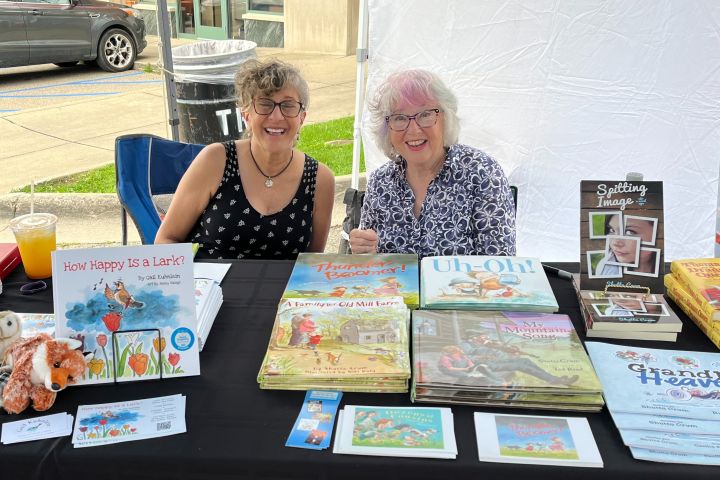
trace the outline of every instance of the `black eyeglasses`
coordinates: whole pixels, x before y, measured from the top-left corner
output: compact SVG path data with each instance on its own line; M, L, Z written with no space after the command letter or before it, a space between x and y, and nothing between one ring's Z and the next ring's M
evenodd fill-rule
M389 128L394 131L404 131L409 127L410 121L414 119L417 125L422 128L426 128L431 127L436 124L439 114L441 110L437 108L422 111L414 115L410 116L402 114L393 114L385 117L385 121Z
M287 100L280 102L274 102L273 100L266 98L261 98L253 100L253 106L256 113L260 115L270 115L278 105L282 115L287 118L294 118L298 116L304 107L302 103L294 100Z

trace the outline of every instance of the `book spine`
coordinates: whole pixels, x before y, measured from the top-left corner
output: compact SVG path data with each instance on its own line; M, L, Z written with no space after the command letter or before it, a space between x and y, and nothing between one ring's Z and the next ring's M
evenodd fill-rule
M715 321L720 320L720 311L715 308L701 292L703 284L685 267L678 260L671 262L671 270L673 277L682 287L687 294L689 294L698 305L706 314L711 321Z
M689 293L677 280L673 274L669 274L664 276L664 283L667 289L667 294L687 315L713 343L720 348L720 330L716 329L709 317L697 303Z

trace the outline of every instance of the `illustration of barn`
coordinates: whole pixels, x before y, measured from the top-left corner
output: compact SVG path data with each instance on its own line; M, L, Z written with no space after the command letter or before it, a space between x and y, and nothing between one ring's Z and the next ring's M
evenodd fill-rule
M398 341L397 332L386 324L380 324L376 325L368 324L359 324L357 320L349 320L340 327L340 335L341 341L345 343L356 344L389 343L394 343Z

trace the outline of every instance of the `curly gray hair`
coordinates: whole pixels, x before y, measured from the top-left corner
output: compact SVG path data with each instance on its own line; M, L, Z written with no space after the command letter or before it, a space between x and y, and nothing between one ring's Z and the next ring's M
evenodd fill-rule
M437 103L440 109L444 114L444 145L448 147L457 143L460 130L459 119L457 115L457 98L435 73L420 69L402 71L390 75L376 91L374 99L369 102L371 133L378 147L390 158L394 158L394 150L390 140L389 131L386 121L386 117L392 114L400 103L409 103L415 105L422 105L428 103Z

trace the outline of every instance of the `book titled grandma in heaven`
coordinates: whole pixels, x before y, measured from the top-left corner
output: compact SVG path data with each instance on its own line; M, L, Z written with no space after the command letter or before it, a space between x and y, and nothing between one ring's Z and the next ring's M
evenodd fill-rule
M558 311L558 305L539 259L534 258L505 256L437 256L423 258L421 262L421 307L432 309L459 309L552 312Z
M314 253L301 253L296 261L282 298L344 298L348 299L357 298L401 296L408 308L417 308L419 303L419 283L418 260L416 254L391 254L353 255Z
M586 342L586 347L598 375L602 383L608 408L612 413L619 412L640 414L661 415L709 420L720 420L720 354L713 353L654 349L616 345L594 342Z

